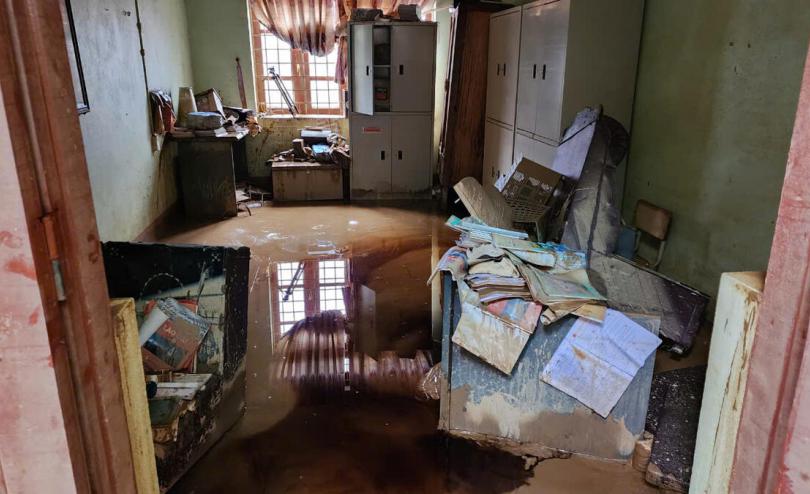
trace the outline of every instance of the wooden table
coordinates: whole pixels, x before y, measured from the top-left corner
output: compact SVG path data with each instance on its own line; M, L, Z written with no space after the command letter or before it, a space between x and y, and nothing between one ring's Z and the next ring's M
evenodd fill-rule
M245 142L244 138L249 132L246 130L213 137L184 137L170 136L178 145L178 177L185 213L189 216L211 218L219 218L237 215L236 181L247 179L247 166Z

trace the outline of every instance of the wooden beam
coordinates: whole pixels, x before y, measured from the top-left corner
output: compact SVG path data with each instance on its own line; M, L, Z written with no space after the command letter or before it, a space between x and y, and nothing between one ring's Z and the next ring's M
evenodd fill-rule
M76 484L78 492L135 493L135 484L131 454L103 264L64 34L60 0L0 0L0 88L3 94L7 120L12 123L10 130L22 199L33 250L33 260L42 301Z

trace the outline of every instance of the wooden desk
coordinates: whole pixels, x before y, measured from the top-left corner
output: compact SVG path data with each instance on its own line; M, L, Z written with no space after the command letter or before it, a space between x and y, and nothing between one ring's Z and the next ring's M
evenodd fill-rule
M248 134L247 130L215 137L171 137L178 145L178 173L179 185L186 216L217 218L237 215L236 188L236 179L243 180L247 178L246 150L244 137Z

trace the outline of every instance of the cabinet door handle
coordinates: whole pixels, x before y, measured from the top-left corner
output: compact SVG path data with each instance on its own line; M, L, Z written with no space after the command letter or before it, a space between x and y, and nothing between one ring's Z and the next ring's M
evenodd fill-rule
M496 75L500 75L500 64L497 64L496 67Z
M366 67L366 76L369 76L370 74L370 70L368 64Z
M532 78L535 79L536 77L536 71L537 65L535 64L533 64L533 73Z
M542 80L545 80L546 78L546 64L543 64L542 69Z
M399 67L399 75L403 75L404 73L404 65L400 64Z
M379 159L384 160L385 160L385 152L383 149L380 154L381 158Z
M507 75L506 74L506 70L507 70L506 68L507 66L505 62L503 65L503 76Z
M403 154L403 153L400 149L398 152L398 160L402 160Z

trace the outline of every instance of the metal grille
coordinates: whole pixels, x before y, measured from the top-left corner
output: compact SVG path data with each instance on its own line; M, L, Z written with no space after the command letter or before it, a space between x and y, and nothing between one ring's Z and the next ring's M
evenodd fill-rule
M291 48L289 44L279 39L264 28L254 17L253 25L254 41L254 63L259 111L274 114L289 114L276 83L269 76L269 68L274 67L302 115L343 115L342 92L338 84L334 80L338 53L337 46L329 55L317 57L298 49Z

